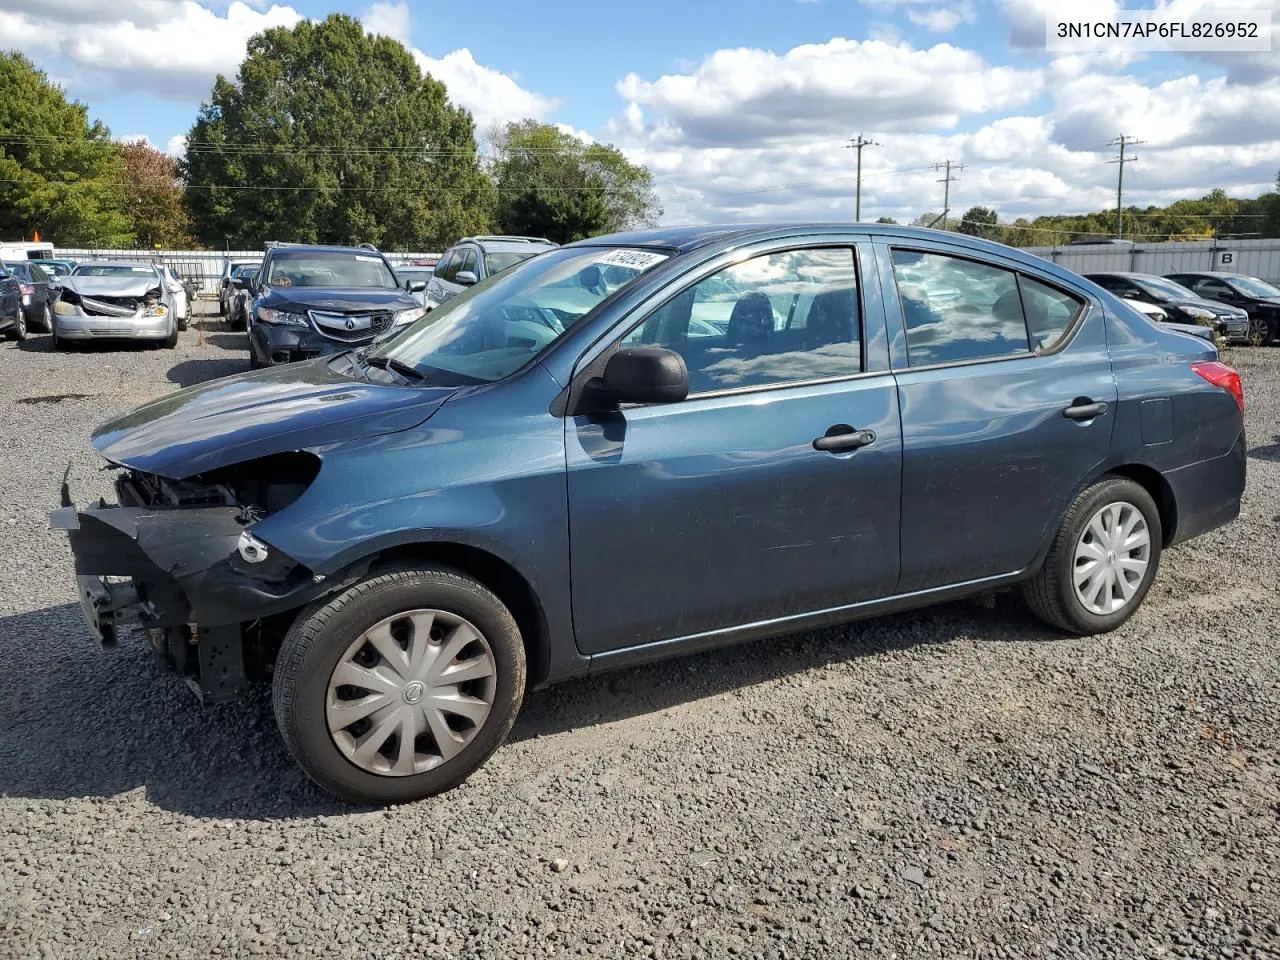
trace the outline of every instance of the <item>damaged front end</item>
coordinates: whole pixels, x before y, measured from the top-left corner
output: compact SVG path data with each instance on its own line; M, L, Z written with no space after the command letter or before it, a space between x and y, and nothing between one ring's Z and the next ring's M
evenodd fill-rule
M123 468L115 480L118 505L74 506L65 479L62 494L63 507L52 514L51 526L69 532L80 602L90 629L106 647L115 645L120 626L135 622L145 629L151 645L205 702L221 702L240 695L250 680L265 679L291 612L329 590L330 583L253 535L254 524L298 499L319 473L320 459L307 452L270 455L179 480Z

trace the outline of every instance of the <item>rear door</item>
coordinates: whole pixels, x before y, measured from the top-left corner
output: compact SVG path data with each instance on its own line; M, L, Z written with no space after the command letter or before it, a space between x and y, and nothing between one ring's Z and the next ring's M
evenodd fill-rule
M897 580L900 452L898 398L887 360L876 271L859 271L854 241L814 238L727 255L649 301L619 343L663 346L682 354L689 370L691 395L681 403L627 407L607 415L569 417L566 426L574 628L579 648L589 654L678 638L685 640L730 628L839 607L892 593Z
M1101 309L1078 291L1069 290L1016 265L945 244L877 245L891 328L897 328L890 347L897 376L903 433L901 593L1022 571L1036 560L1076 492L1109 453L1117 394Z
M452 297L454 290L452 279L456 274L460 260L460 251L452 250L447 252L437 265L432 278L428 285L428 299L435 305L440 305L448 301Z

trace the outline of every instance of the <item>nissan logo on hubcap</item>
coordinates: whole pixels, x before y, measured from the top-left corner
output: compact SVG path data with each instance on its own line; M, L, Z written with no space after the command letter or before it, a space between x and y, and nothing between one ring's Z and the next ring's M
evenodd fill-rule
M402 695L403 700L409 704L416 704L422 699L425 691L423 683L419 681L413 681L404 688Z

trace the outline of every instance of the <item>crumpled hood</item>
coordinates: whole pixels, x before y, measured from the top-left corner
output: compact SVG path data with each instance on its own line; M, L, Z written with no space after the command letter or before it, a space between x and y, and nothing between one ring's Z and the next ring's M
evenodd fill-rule
M406 291L398 289L381 289L334 287L291 286L287 287L271 287L259 302L261 306L277 309L296 311L316 310L342 313L382 309L391 310L411 309L420 305Z
M160 278L156 276L67 276L62 278L61 285L84 296L143 297L149 292L162 286Z
M282 452L313 448L338 441L402 431L425 421L456 388L384 385L342 376L329 368L329 357L209 381L153 401L98 427L91 438L96 450L110 462L176 480L240 462Z

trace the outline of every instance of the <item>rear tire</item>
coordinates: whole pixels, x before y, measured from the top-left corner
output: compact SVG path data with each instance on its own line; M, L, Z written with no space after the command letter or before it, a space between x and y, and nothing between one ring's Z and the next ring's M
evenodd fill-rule
M27 338L28 330L25 312L20 304L17 310L14 319L14 323L9 328L6 334L9 339L17 341L25 341Z
M522 702L526 676L525 654L519 628L507 608L484 585L447 567L398 568L372 577L301 613L281 645L273 675L273 710L287 749L310 778L333 795L355 803L388 804L419 800L454 788L481 766L508 735ZM482 717L470 722L432 703L450 703L453 696L470 710L489 704ZM437 670L474 668L483 661L484 677L450 684ZM334 713L345 704L374 703L379 706L348 725ZM391 675L392 685L379 692L364 684L349 685L338 668L351 675L363 670L379 684ZM443 657L470 630L479 639L459 647L448 665L430 659L434 650ZM420 640L431 646L418 667L408 666ZM362 639L383 630L377 649ZM400 740L409 729L417 731L407 749ZM397 665L389 658L402 652L406 660ZM360 757L360 744L376 748Z
M47 333L52 333L53 329L53 319L51 310L47 301L43 306L41 322L41 331Z
M1094 635L1116 629L1138 610L1158 571L1163 535L1158 509L1145 488L1126 478L1108 475L1079 494L1065 515L1040 572L1022 585L1022 594L1033 613L1048 624L1077 635ZM1085 602L1093 584L1098 584L1097 601ZM1146 544L1127 548L1129 541L1137 542L1145 532ZM1115 533L1114 544L1106 538ZM1125 525L1133 523L1126 536ZM1095 572L1101 579L1090 577Z

